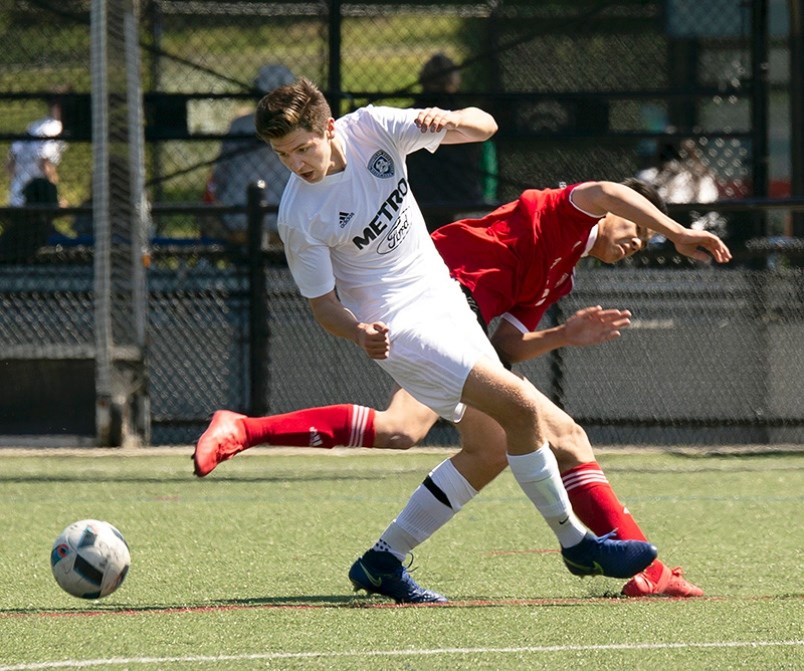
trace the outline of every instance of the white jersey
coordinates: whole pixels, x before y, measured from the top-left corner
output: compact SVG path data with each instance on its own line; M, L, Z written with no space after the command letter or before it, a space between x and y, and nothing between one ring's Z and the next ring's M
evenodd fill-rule
M339 300L363 322L388 321L397 310L414 301L425 288L450 281L447 268L431 241L419 207L409 190L404 156L421 148L435 150L446 133L422 133L415 125L416 110L368 106L335 121L336 136L345 149L346 170L324 177L322 182L311 184L292 174L281 201L278 218L278 231L284 243L290 269L303 297L314 298L325 294L337 287Z
M463 413L462 392L467 376L481 356L500 362L456 281L451 278L428 233L420 209L408 187L405 155L423 148L434 151L446 133L422 133L415 125L417 110L367 107L360 109L336 121L336 137L343 145L346 157L346 170L325 177L320 183L311 184L292 174L281 201L278 216L278 229L285 246L289 268L303 296L314 299L336 289L340 301L362 322L382 321L388 325L391 344L389 358L376 361L411 395L449 420L458 421Z

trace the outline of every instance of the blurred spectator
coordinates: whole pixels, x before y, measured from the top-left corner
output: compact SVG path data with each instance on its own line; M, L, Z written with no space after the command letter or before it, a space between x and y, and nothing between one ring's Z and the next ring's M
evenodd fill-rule
M660 148L656 165L638 172L637 178L655 187L663 199L668 203L708 203L717 201L719 197L719 188L714 174L703 160L696 142L692 139L685 139L680 144L666 143ZM726 221L718 212L697 213L691 211L691 229L706 230L723 238L726 234ZM651 243L655 245L664 242L663 236L655 236Z
M55 88L47 101L48 109L47 115L30 123L25 131L29 138L13 142L8 153L7 166L10 178L9 206L22 206L26 204L24 189L33 179L45 179L54 185L58 184L58 167L67 143L57 139L62 132L62 96L70 90L66 87Z
M494 204L497 198L497 164L495 146L491 140L481 144L471 143L440 146L434 154L423 149L407 156L408 180L424 212L428 227L431 232L437 228L469 214L467 206L483 203ZM418 76L423 91L414 104L417 108L436 107L443 109L453 109L466 106L466 102L460 103L456 97L461 85L461 74L455 62L442 53L437 53L424 64ZM448 207L445 212L437 214L427 213L427 207Z
M257 138L253 111L234 118L227 131L228 137L223 140L220 151L207 184L204 196L204 202L246 206L248 185L261 179L266 183L266 197L268 204L278 205L289 174L268 145ZM247 237L247 214L228 214L217 217L205 217L201 231L203 236L225 240L233 244L245 244ZM295 81L295 77L288 68L280 64L268 64L261 67L253 83L253 88L263 94L275 88ZM275 230L276 218L274 214L266 216L265 223L270 231Z
M9 207L21 207L33 205L46 205L51 206L64 205L58 194L58 167L67 144L58 139L62 132L62 96L70 90L66 87L59 87L54 89L47 100L48 112L46 116L30 123L26 130L27 138L13 142L8 152L7 167L10 176ZM28 261L47 240L53 230L54 213L50 212L22 211L11 215L8 221L4 223L2 236L0 236L0 261Z

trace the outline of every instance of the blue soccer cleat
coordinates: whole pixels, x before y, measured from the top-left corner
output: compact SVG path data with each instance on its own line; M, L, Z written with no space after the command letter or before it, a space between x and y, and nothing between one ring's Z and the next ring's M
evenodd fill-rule
M579 544L568 548L562 548L563 561L570 572L580 576L600 575L617 578L629 578L644 570L657 556L658 552L655 546L647 542L632 540L614 540L616 529L603 536L599 537L589 532Z
M421 587L414 581L403 564L390 553L373 550L369 550L350 567L348 576L354 587L355 591L362 589L369 593L379 594L391 598L399 604L410 603L444 603L448 600L443 596L435 592Z

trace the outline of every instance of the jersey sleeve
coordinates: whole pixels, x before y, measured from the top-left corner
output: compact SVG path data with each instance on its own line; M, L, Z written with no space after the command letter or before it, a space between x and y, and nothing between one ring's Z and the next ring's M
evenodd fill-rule
M371 115L384 129L389 135L401 154L406 155L424 148L431 152L436 150L446 135L446 128L436 133L423 132L416 126L415 121L417 115L420 110L412 108L402 109L383 107L370 107Z
M322 243L311 238L303 231L278 221L278 231L285 248L286 257L291 274L301 293L305 298L312 299L328 293L335 288L335 280L329 248Z
M520 305L503 314L502 318L509 322L523 334L537 330L539 324L549 305L544 304L539 306L534 305L530 306Z

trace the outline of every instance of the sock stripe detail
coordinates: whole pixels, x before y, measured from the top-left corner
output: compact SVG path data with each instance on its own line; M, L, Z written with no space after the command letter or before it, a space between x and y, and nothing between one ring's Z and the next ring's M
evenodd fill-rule
M584 471L577 473L571 473L561 477L566 490L569 491L578 487L586 486L597 483L600 484L609 484L607 479L602 471Z
M424 480L422 484L439 502L451 509L452 506L448 498L442 489L436 485L432 478L428 475Z
M358 405L352 405L352 411L351 432L347 447L359 447L363 445L364 435L368 423L369 413L369 407Z

